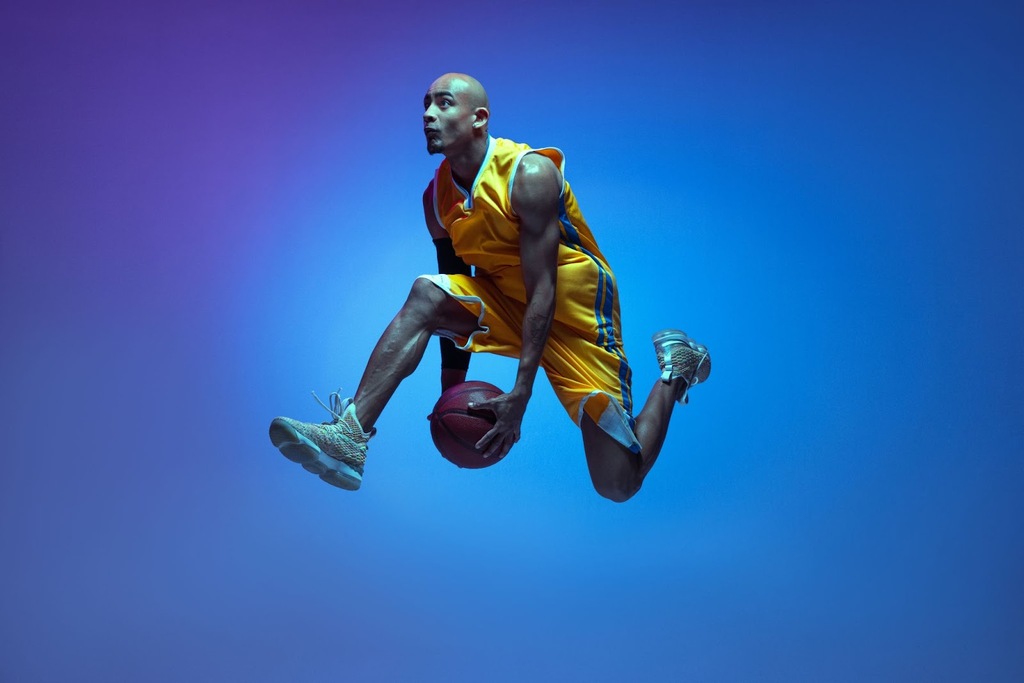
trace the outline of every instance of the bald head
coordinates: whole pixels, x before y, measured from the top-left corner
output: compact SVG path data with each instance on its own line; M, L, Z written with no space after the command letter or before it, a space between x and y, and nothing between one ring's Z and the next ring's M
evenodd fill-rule
M489 108L489 103L487 94L481 83L471 76L461 73L447 73L435 80L431 87L431 91L438 90L446 90L456 95L464 105L475 109L480 107Z
M427 140L427 147L430 154L442 153L449 157L460 155L481 156L486 149L488 139L489 109L488 96L482 85L474 78L464 73L447 73L436 79L431 85L424 98L424 130Z

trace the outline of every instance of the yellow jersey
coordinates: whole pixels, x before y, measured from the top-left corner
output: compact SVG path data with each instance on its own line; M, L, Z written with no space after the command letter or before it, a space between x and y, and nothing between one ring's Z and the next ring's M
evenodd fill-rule
M639 447L632 433L631 373L622 345L616 281L580 210L569 183L564 178L564 154L556 148L534 148L510 140L490 137L484 160L470 188L462 188L453 178L447 158L437 169L432 183L433 207L437 222L450 234L455 253L476 270L473 277L456 275L435 277L435 282L481 316L481 327L488 332L457 341L461 348L517 356L526 294L521 265L519 220L513 210L511 197L520 160L528 153L542 154L555 162L563 177L559 211L560 239L558 254L554 321L542 364L570 415L578 422L584 405L596 422L636 451ZM602 417L608 407L608 398L613 398L622 419L615 418L616 427L609 427L609 416ZM602 400L587 400L600 393Z

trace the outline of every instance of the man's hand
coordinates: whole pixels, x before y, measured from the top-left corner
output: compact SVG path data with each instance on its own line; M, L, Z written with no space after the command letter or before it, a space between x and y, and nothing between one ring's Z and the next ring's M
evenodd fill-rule
M494 427L478 441L475 447L483 452L484 458L505 456L520 438L522 420L530 396L513 391L488 400L468 403L468 408L475 410L486 410L495 414L497 421Z

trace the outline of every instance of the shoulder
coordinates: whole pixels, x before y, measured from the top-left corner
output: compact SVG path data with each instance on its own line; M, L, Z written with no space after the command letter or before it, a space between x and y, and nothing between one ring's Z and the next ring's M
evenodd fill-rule
M535 153L526 153L520 161L515 176L515 182L512 188L512 202L518 214L517 204L534 201L555 200L560 196L562 187L562 177L560 171L551 159L541 154Z
M530 153L523 156L520 162L511 194L512 211L524 225L531 223L545 224L552 217L557 215L563 184L561 173L552 160L540 154Z
M547 175L553 177L559 175L558 169L554 162L548 157L538 152L532 150L523 155L519 163L519 167L518 171L524 177L528 175Z

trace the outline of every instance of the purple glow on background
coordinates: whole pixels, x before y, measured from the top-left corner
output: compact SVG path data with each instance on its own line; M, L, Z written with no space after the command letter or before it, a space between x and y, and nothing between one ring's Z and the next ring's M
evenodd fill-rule
M1024 678L1024 576L1022 280L1022 10L1014 4L627 3L582 11L572 3L369 4L109 3L43 3L0 9L2 377L6 466L0 487L0 681L367 680L1009 681ZM347 495L305 474L274 451L265 432L272 416L326 419L308 392L354 391L369 351L419 273L435 269L419 198L439 159L427 156L419 125L423 91L444 70L470 71L490 90L493 134L566 151L568 178L621 284L625 342L640 398L657 375L648 335L664 325L682 326L712 349L715 374L675 416L665 451L640 495L619 507L592 492L577 433L541 376L518 445L499 467L459 472L433 452L425 418L439 391L436 345L379 421L362 491ZM514 362L474 357L470 376L510 387Z

